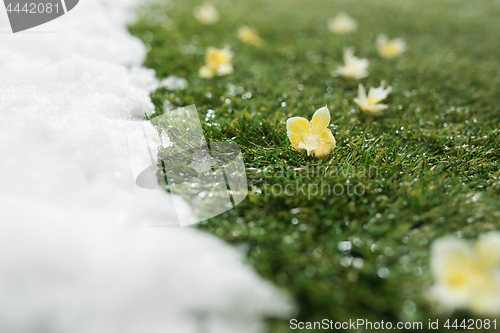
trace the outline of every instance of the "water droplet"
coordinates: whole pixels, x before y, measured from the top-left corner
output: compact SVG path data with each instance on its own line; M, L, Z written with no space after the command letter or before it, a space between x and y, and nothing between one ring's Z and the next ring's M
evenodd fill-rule
M339 251L341 251L345 253L349 253L352 248L352 245L350 241L341 241L340 243L339 241L338 247Z
M393 248L391 247L386 247L384 251L384 254L387 256L393 256L395 252Z
M446 56L446 60L451 63L455 61L456 59L456 54L452 52L448 53Z
M313 266L307 266L304 273L305 273L306 277L310 278L314 277L314 276L316 273L316 268Z
M386 279L388 278L390 274L390 270L386 267L382 267L378 269L378 276L381 278Z
M402 308L404 313L409 315L413 314L416 310L416 306L415 303L409 300L407 300L403 302L403 306Z
M373 38L373 33L370 31L366 31L364 32L363 32L362 36L362 40L365 42L370 42Z
M349 257L345 256L347 257L342 257L340 261L341 266L345 267L349 267L352 263L353 261L353 257Z
M363 267L364 263L363 259L361 258L355 258L352 263L353 267L360 269Z
M354 238L353 243L354 245L358 247L362 247L364 244L364 243L361 239L357 238Z
M284 243L288 244L292 244L294 241L294 240L291 236L287 235L283 237L283 239Z

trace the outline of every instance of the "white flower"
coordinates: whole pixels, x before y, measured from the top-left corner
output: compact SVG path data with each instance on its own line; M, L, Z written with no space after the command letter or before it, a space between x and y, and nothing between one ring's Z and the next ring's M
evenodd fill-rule
M379 55L384 58L390 59L403 53L406 49L406 44L401 38L397 38L390 41L385 34L379 34L376 41Z
M500 315L500 233L494 232L480 237L475 247L466 241L455 239L441 239L436 241L432 247L431 267L435 282L431 290L433 296L446 308L451 311L458 309L469 309L480 315Z
M204 24L212 24L216 23L219 19L219 13L215 7L211 4L209 3L205 3L205 4L198 6L193 9L193 14L196 19L200 22Z
M203 78L211 78L216 75L221 76L227 75L233 73L233 67L231 62L233 55L228 46L224 47L226 48L221 49L213 47L208 47L205 58L205 65L200 68L199 72L199 76Z
M262 38L257 34L256 30L248 26L243 26L238 29L237 33L238 37L242 42L253 45L257 47L261 47L262 46L264 42Z
M326 106L317 110L314 114L310 123L306 118L300 117L292 117L287 120L287 134L292 146L298 150L306 150L308 155L314 154L316 158L320 159L326 156L333 150L336 145L336 141L331 131L328 127L331 119L330 112Z
M349 48L344 51L344 55L343 57L345 64L344 66L339 66L336 70L332 72L332 75L339 75L343 76L349 80L358 79L364 78L369 75L367 69L369 65L369 60L365 58L361 59L354 56L354 48Z
M392 87L389 86L387 89L384 89L384 82L382 82L380 87L376 88L370 87L369 92L367 97L366 91L363 85L359 83L358 90L358 98L353 99L358 105L362 111L368 114L377 116L381 114L381 112L389 107L385 104L377 104L386 98L388 94L392 91Z
M331 32L339 34L344 34L352 32L357 29L357 21L344 12L339 12L336 16L329 19L328 23L328 27Z

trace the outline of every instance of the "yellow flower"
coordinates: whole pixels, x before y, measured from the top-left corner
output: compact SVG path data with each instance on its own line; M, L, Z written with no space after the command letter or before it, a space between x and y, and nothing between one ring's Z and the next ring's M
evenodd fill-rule
M219 19L219 13L215 7L211 4L209 3L205 3L205 4L198 6L193 9L193 14L196 19L200 22L204 24L212 24L216 23Z
M263 41L261 37L256 33L255 29L252 28L248 26L243 26L239 28L237 33L238 37L242 42L253 45L257 47L261 47L263 45Z
M357 103L361 110L365 113L375 116L381 115L382 111L388 108L388 105L384 104L377 104L386 98L388 94L392 91L392 87L389 86L387 89L384 89L384 83L382 80L381 87L377 88L370 87L369 93L367 97L366 91L363 85L359 83L358 90L358 97L353 100Z
M306 150L309 157L313 152L316 158L322 158L331 152L336 145L335 139L330 129L327 128L330 123L330 114L328 109L326 106L316 111L313 116L311 122L304 118L300 117L292 117L287 120L287 134L293 147L299 150Z
M357 21L344 12L339 12L336 16L329 19L328 23L328 27L331 32L338 34L344 34L352 32L357 29Z
M199 73L200 77L205 78L211 78L216 75L221 76L227 75L233 73L233 68L231 62L233 55L228 46L224 47L226 48L220 49L213 47L208 47L205 58L205 65L200 68Z
M381 57L389 59L398 56L406 50L406 44L401 38L397 38L390 41L385 34L379 34L377 38L377 44L378 52Z
M480 237L475 246L465 241L456 239L441 239L436 241L432 247L431 267L435 282L431 290L434 297L448 310L463 309L469 309L480 315L500 315L500 232L491 232Z
M339 66L336 70L332 71L332 75L339 75L343 76L349 80L356 79L360 79L368 76L367 69L369 65L369 59L360 59L354 56L354 48L349 48L344 50L344 54L343 58L346 66Z

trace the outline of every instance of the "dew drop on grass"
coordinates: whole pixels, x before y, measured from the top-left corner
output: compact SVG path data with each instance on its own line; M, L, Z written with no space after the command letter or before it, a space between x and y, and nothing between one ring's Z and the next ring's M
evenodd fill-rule
M410 300L407 300L403 302L403 304L402 308L404 313L408 315L409 315L413 314L416 310L416 306L415 303Z
M345 256L346 257L342 257L340 261L341 266L345 267L349 267L352 263L353 259L353 257L349 257Z
M364 262L362 258L355 258L353 261L352 266L358 269L362 269L362 268L364 264Z
M357 272L355 271L350 271L347 275L348 280L351 282L356 282L358 280L359 276Z
M341 251L345 253L349 253L352 248L352 245L350 241L341 241L340 243L339 241L338 247L339 251Z
M373 38L373 33L370 31L366 31L364 32L363 32L362 36L362 40L365 42L370 42Z
M287 235L286 234L283 238L283 242L287 244L291 244L295 241L294 240L291 236Z
M313 266L307 266L304 272L306 276L306 277L310 278L314 277L314 276L316 273L316 268Z
M379 268L377 273L380 278L386 279L388 278L390 274L390 270L386 267L382 267L380 268Z
M364 243L361 239L357 238L354 238L353 240L353 244L357 247L361 247L365 244Z

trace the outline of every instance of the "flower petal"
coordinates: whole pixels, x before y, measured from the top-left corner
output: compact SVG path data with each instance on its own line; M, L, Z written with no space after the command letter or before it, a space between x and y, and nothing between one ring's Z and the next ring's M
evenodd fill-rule
M476 246L476 250L480 264L484 267L489 269L494 267L500 265L500 232L491 232L481 236L478 241Z
M320 135L327 127L330 123L331 118L330 113L327 107L328 106L326 106L317 110L314 114L311 121L312 125L312 133L318 135Z
M344 62L347 63L357 60L357 59L354 55L354 51L356 50L352 47L348 47L350 48L344 49L343 56Z
M382 111L388 108L389 106L385 104L377 104L373 105L369 105L365 107L361 107L361 109L364 113L369 114L374 116L378 116L382 115Z
M305 138L305 134L302 134L299 139L298 142L298 149L306 149L307 151L307 155L310 156L312 151L313 151L318 148L319 144L319 140L314 143L307 143Z
M322 158L327 155L334 149L336 145L336 141L330 129L325 129L321 135L319 137L319 145L314 151L315 156L318 158Z
M300 117L292 117L287 120L287 135L290 140L293 147L297 149L302 149L298 147L301 135L306 134L311 134L311 129L309 121L307 119Z
M206 65L203 65L199 70L199 76L202 78L212 78L214 75L214 73L210 66Z
M384 84L382 83L380 87L376 88L371 87L369 92L368 95L368 104L376 104L385 99L392 90L392 87L389 86L387 89L384 89Z
M366 91L363 85L360 83L358 86L358 97L359 101L358 106L359 104L363 105L366 105L368 101L367 98Z
M460 267L473 265L473 252L469 244L463 240L451 238L443 238L435 241L431 247L431 268L437 279L447 282L446 276L450 270L460 269Z
M218 76L222 76L230 74L232 74L234 71L233 67L231 63L223 63L225 64L221 64L217 70L217 74Z
M376 42L379 47L381 46L385 46L388 42L388 36L384 34L379 34L376 39Z

